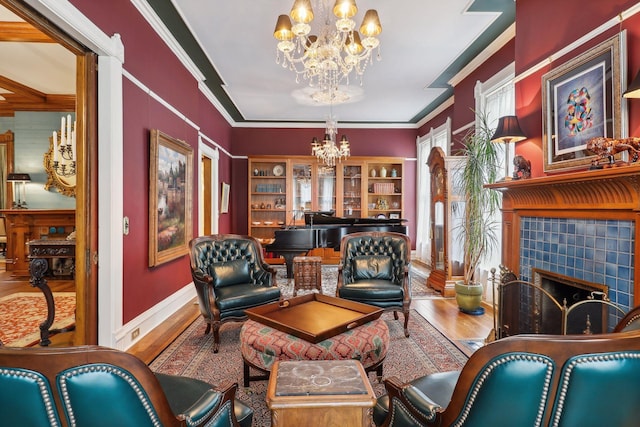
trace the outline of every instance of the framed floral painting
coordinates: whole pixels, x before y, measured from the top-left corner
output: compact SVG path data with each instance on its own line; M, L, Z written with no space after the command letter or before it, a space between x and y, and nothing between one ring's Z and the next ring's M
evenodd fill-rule
M156 266L182 256L188 253L188 244L193 234L192 226L193 216L192 196L193 180L193 150L186 142L178 140L167 135L153 128L150 133L150 177L149 200L149 267Z

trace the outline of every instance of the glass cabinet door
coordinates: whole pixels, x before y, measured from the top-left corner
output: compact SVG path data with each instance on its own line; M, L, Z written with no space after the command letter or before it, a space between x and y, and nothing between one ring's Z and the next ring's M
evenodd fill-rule
M317 181L318 188L317 191L318 196L317 201L316 210L321 211L336 211L336 172L334 167L318 166Z
M293 208L292 217L295 224L304 224L304 211L312 211L312 187L311 164L293 164Z
M361 218L362 202L362 165L342 165L343 179L343 197L342 216L350 218Z

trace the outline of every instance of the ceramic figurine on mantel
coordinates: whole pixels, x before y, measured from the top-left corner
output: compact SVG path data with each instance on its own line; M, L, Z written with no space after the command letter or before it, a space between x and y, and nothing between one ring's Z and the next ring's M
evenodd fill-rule
M629 164L637 161L640 154L640 138L636 137L624 138L620 139L601 137L596 137L589 140L585 149L597 155L592 161L590 169L603 169L603 165L599 162L605 158L608 160L606 167L610 167ZM621 161L616 164L615 155L626 151L628 156L628 161Z
M515 180L522 179L526 179L531 177L531 162L520 155L516 155L513 160L514 167L513 178Z

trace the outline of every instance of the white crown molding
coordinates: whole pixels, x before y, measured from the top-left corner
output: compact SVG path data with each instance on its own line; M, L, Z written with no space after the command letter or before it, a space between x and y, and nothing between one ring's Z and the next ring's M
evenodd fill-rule
M122 63L124 63L124 47L118 33L110 37L106 34L67 0L25 0L28 5L32 7L44 16L70 36L83 44L98 54L116 58Z
M144 0L131 0L131 2L138 10L143 17L151 26L169 48L176 56L183 65L193 76L199 82L205 80L205 76L198 68L162 21L148 3Z
M506 30L460 71L447 82L454 87L467 77L480 66L487 61L490 57L496 53L516 36L515 26L515 22L506 29Z
M430 113L417 123L418 128L422 126L430 121L449 107L454 105L455 100L455 96L452 96L446 100Z

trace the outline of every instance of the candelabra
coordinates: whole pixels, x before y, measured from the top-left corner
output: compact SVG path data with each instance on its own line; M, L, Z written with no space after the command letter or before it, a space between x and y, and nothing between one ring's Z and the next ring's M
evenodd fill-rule
M76 141L76 122L71 127L71 117L69 114L66 118L62 116L60 133L54 131L52 142L53 145L52 150L53 157L52 162L52 168L58 176L65 177L74 176L76 173L76 155L75 151Z
M48 175L48 179L44 189L48 190L52 186L56 187L62 194L69 196L75 196L76 176L77 169L76 160L76 123L71 124L71 115L62 116L60 131L53 131L50 141L49 149L44 155L44 165Z

